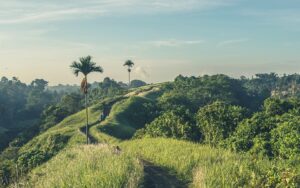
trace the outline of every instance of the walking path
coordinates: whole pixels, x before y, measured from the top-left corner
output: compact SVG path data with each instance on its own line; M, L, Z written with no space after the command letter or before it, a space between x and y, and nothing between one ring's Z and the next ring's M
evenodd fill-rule
M148 161L141 159L142 163L144 167L144 180L141 186L143 188L184 188L188 187L187 185L182 182L174 175L170 174L170 172L166 170L161 167L155 165ZM92 136L92 135L88 134L88 138L91 144L97 144L101 142ZM79 129L80 132L85 135L85 127L83 127ZM102 122L95 122L88 127L90 128ZM109 104L110 108L111 108L113 104Z

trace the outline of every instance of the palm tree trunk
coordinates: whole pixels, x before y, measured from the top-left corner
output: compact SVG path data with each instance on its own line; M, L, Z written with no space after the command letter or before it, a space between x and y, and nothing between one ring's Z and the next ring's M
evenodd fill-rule
M88 88L86 88L85 96L85 101L86 115L86 143L89 144L88 135L88 122L89 124L88 117L89 119L88 112L88 94L87 90ZM87 76L86 78L86 87L87 87Z
M130 88L131 84L130 71L129 72L129 83L128 87Z

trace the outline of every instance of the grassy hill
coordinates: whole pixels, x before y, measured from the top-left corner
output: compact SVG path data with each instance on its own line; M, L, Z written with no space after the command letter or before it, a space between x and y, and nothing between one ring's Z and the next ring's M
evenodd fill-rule
M156 115L147 113L155 110L155 99L162 94L158 86L147 86L133 91L127 95L122 97L103 101L91 107L89 112L91 121L90 135L101 144L83 147L85 140L84 134L79 131L84 125L85 115L83 111L68 117L60 123L35 138L19 150L21 156L18 161L24 168L33 169L29 174L28 179L21 182L23 186L31 187L150 187L146 176L163 177L162 180L152 180L156 181L174 181L183 182L183 187L289 187L297 187L299 184L300 164L288 164L283 161L270 160L256 157L223 149L212 148L208 146L186 141L163 138L147 138L136 140L129 140L138 128L142 128L147 121L151 122ZM111 105L110 115L105 121L98 123L98 119L104 105ZM121 147L122 151L120 155L115 151L114 144ZM146 164L150 164L150 171Z
M126 95L120 100L115 101L112 107L109 117L103 122L102 122L96 126L91 127L90 131L91 135L97 138L103 142L118 143L120 140L129 139L133 136L137 129L143 128L145 124L151 121L155 116L155 114L152 115L148 112L155 110L155 102L156 98L162 94L162 90L160 88L161 84L154 84L156 85L145 86L132 91Z
M110 116L97 128L102 132L106 133L119 139L127 139L131 138L137 129L143 127L151 117L147 117L147 113L148 107L153 108L154 104L152 101L143 97L131 97L119 102L113 106Z
M58 124L50 129L34 138L25 145L19 149L18 153L19 153L18 163L21 171L26 171L31 169L41 164L50 159L58 153L65 148L71 147L75 145L80 145L85 143L85 136L79 130L80 128L85 126L85 110L82 111L68 117ZM99 106L95 105L89 109L90 119L91 123L97 122L101 109Z

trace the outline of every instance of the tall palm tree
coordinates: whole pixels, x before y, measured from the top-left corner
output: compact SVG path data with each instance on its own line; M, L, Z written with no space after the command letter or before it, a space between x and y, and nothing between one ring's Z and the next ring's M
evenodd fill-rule
M92 62L92 57L90 56L86 56L88 57L83 57L79 58L80 62L78 62L74 61L71 65L70 67L73 71L73 72L77 77L81 72L84 76L84 77L81 83L81 89L85 96L85 100L86 116L86 141L88 145L88 125L89 121L88 110L88 82L87 78L89 73L96 72L103 73L103 71L102 67L98 66L97 67L95 62Z
M128 87L130 87L131 83L130 74L132 70L132 68L134 65L134 64L131 60L127 60L124 64L124 66L127 66L128 70L127 68L129 75L129 83Z

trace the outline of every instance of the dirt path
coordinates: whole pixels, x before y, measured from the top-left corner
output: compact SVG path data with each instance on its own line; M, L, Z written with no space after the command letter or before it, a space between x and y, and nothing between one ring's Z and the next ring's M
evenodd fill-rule
M139 187L144 188L187 188L188 186L179 180L175 176L171 174L166 170L159 166L157 166L145 160L141 160L144 166L144 180L143 184ZM102 143L91 135L89 133L88 136L90 143L95 144ZM116 100L108 104L109 108L108 114L106 115L110 115L110 111L113 105L120 100ZM82 127L82 128L78 130L85 135L85 127ZM96 123L90 125L89 128L98 124L102 122L94 122Z
M179 180L173 175L172 176L169 172L162 168L158 166L156 166L149 162L143 160L144 168L144 180L143 185L140 186L143 188L187 188L188 186Z
M90 144L97 144L98 142L97 138L96 140L92 135L91 136L88 130L88 139ZM80 128L79 127L79 132L85 136L86 136L86 127L85 126ZM99 123L100 122L94 122L96 123L90 124L88 129L93 126Z

